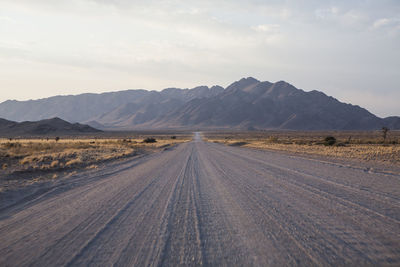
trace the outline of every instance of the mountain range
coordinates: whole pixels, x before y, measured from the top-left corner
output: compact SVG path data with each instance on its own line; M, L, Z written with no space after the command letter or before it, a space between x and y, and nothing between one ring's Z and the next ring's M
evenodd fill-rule
M267 81L262 82L252 77L248 77L235 82L225 88L218 86L209 87L201 86L190 89L167 88L161 91L131 90L99 94L84 94L72 96L58 96L36 100L23 101L9 100L0 104L0 117L17 121L26 121L39 120L56 117L72 122L86 123L95 128L124 130L141 129L268 129L303 130L377 130L385 126L391 129L400 129L400 117L379 118L365 109L354 105L343 103L334 98L319 91L303 91L284 81L272 83Z

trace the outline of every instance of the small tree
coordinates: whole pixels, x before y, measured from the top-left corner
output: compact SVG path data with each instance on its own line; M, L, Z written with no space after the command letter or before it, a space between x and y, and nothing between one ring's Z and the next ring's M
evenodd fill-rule
M349 144L350 144L352 137L353 136L349 136L349 137L346 143Z
M336 142L336 138L332 136L329 136L325 137L324 141L324 145L327 146L331 146L335 144Z
M271 136L268 138L268 142L273 143L278 143L279 139L277 138L279 137Z
M385 127L382 127L383 142L384 143L385 143L387 136L388 131L389 133L389 128Z
M176 139L176 136L172 136L171 139Z
M56 138L55 136L55 140L57 143L60 139L61 138L57 136Z
M154 143L158 141L156 139L152 137L149 137L143 140L144 143Z

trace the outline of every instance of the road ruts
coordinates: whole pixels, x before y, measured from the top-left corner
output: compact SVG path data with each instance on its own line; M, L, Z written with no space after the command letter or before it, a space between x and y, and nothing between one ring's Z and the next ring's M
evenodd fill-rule
M111 171L102 170L89 176L84 175L66 182L62 187L49 190L33 199L1 211L0 216L0 266L231 266L400 266L400 176L396 175L374 173L337 164L291 156L278 153L223 146L218 144L204 143L197 133L193 141L131 162Z

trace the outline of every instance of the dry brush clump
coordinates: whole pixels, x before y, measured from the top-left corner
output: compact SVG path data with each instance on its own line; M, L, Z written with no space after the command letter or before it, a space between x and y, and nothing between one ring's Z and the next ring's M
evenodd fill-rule
M143 142L144 143L155 143L158 141L153 137L148 137L144 139Z

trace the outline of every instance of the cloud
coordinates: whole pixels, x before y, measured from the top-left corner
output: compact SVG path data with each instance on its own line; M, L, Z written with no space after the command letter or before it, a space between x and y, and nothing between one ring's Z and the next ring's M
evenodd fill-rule
M397 73L400 67L399 34L386 34L400 31L400 5L394 0L368 1L364 0L308 1L286 0L202 0L57 0L0 0L0 64L3 69L8 68L7 73L11 90L15 89L12 81L21 79L20 88L24 88L21 77L32 77L31 69L44 69L32 80L26 79L27 87L41 90L40 81L61 75L60 84L70 84L65 70L74 69L77 80L85 80L88 73L102 73L98 80L90 79L93 83L91 87L83 86L87 89L101 87L103 76L107 76L107 85L133 75L132 83L139 77L146 77L140 85L145 87L145 80L159 88L181 84L180 81L192 81L191 85L207 81L223 84L246 75L268 80L288 80L307 89L324 88L327 79L343 80L342 90L359 86L354 81L363 80L375 73L374 80L386 79L392 81L387 87L398 89L400 78L395 75L388 77L387 72ZM150 81L151 77L157 77L157 84ZM26 62L30 67L17 66ZM354 69L364 71L353 74ZM379 95L379 85L376 89Z
M0 16L0 25L3 24L12 24L16 22L16 21L8 16Z
M376 20L373 24L373 28L377 29L382 27L383 26L388 25L390 23L390 19L386 18L384 18Z
M250 27L255 31L257 32L272 33L278 33L280 29L280 25L278 24L261 24L259 25Z
M366 13L359 9L345 9L334 6L330 7L321 9L316 9L314 12L315 17L318 21L322 21L327 23L331 23L334 26L345 27L348 29L362 31L367 28L368 28L368 24L370 19Z
M315 15L317 19L328 19L333 18L337 16L339 12L339 8L332 6L334 7L324 8L320 8L315 10Z
M400 19L398 18L381 18L376 20L375 20L372 25L372 29L379 29L387 27L396 28L398 28L400 25Z
M258 25L249 27L255 32L259 34L259 36L255 36L251 39L251 43L256 44L261 43L261 45L268 45L268 46L280 44L281 43L283 38L283 34L281 32L280 25L278 24L262 24Z

